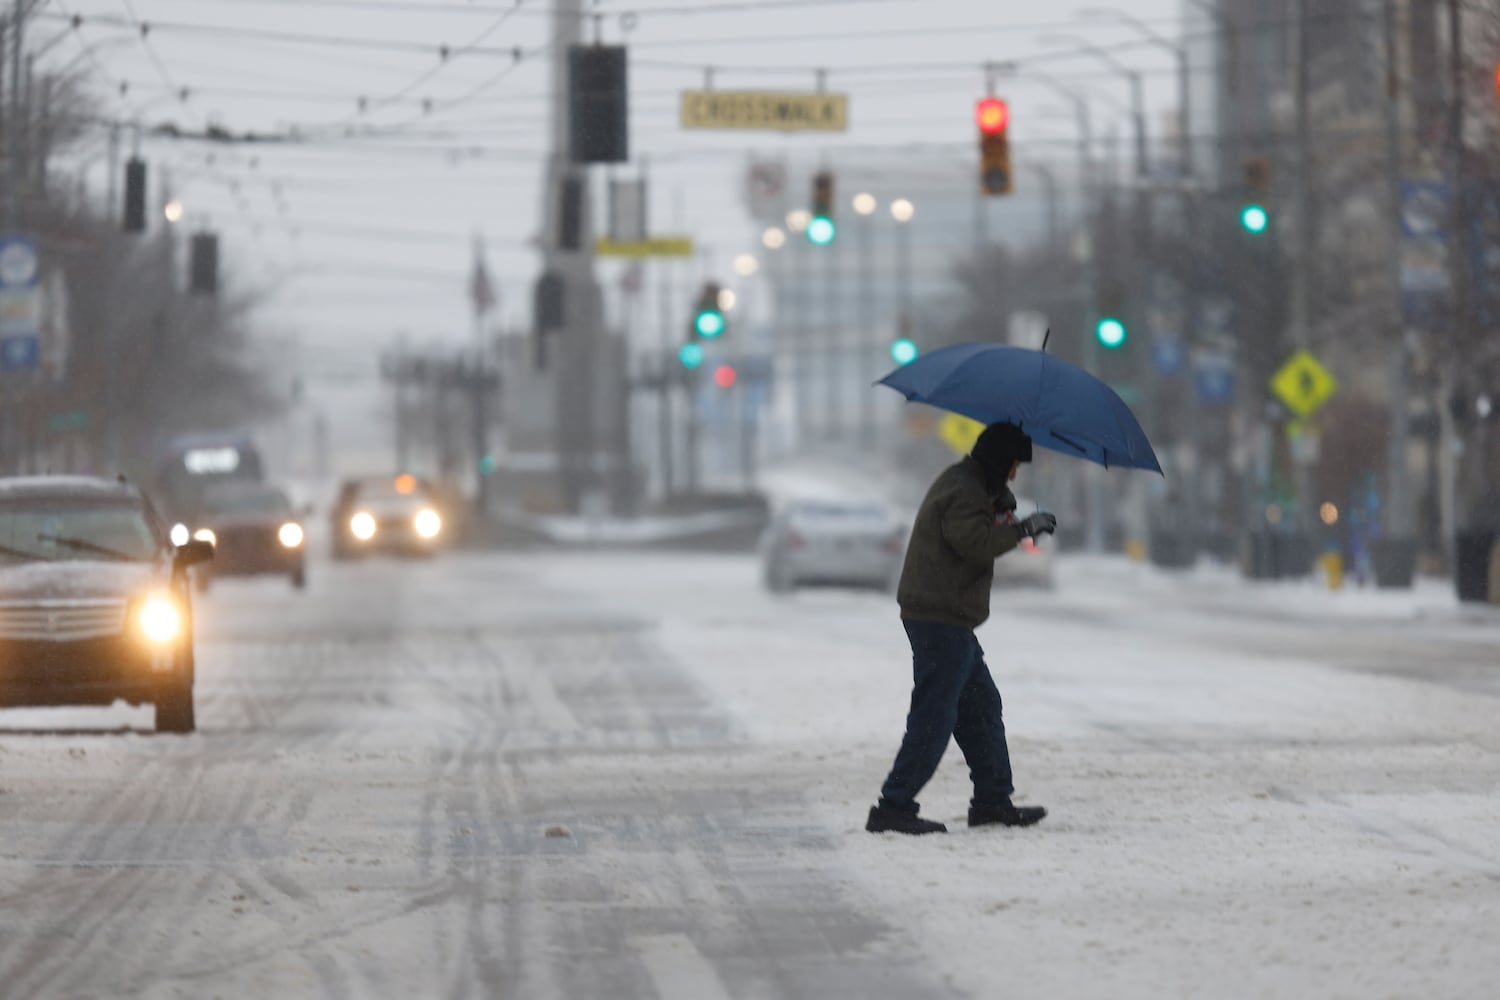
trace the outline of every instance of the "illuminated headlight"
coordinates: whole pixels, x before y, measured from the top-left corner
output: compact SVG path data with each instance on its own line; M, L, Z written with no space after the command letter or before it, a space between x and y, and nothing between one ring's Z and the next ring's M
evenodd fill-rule
M217 546L217 537L215 532L210 529L202 528L193 533L193 540L204 542L214 546Z
M170 531L170 539L173 545L180 548L188 543L191 539L191 533L188 527L184 524L178 523L173 526Z
M279 528L278 537L280 542L285 548L292 549L300 547L304 540L304 531L297 523L286 523Z
M137 614L137 624L143 636L150 642L157 645L166 645L178 639L182 633L183 625L182 615L176 604L170 596L159 594L150 596L141 606Z
M416 531L423 539L432 539L437 537L443 528L440 516L434 511L430 509L424 509L415 516L414 525Z
M350 522L350 531L358 539L362 541L369 541L374 537L377 531L377 525L373 516L366 512L359 512L353 516Z

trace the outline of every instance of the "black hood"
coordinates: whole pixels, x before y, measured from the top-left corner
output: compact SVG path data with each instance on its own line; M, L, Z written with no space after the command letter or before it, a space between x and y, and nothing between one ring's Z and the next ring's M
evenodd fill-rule
M984 471L992 494L1006 488L1012 466L1015 462L1030 463L1033 457L1032 440L1017 426L1010 423L990 424L981 434L970 453Z

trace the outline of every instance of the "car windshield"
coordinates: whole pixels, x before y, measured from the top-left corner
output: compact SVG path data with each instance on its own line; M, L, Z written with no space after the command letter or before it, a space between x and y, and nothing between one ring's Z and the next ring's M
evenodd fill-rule
M427 502L424 490L418 485L381 480L361 483L356 487L355 496L358 502L386 505L407 503L414 504L423 504Z
M91 501L28 499L0 502L0 561L11 563L33 561L148 561L156 555L160 547L144 509L136 504L117 501Z
M287 515L292 508L286 495L279 490L267 488L211 490L205 498L205 507L209 513L232 516L251 515Z

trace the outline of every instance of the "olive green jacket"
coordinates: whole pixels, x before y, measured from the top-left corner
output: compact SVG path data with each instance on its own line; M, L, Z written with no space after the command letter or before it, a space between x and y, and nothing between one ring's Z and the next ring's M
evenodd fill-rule
M995 498L990 494L982 467L970 456L942 472L930 488L917 513L908 546L897 595L903 619L976 628L988 618L995 559L1017 547L1024 536L1016 524L997 523ZM1001 506L1013 509L1014 500L1005 489Z

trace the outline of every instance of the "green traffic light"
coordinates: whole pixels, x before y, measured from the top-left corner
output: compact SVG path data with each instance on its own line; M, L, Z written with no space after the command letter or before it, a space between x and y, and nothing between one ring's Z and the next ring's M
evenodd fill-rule
M919 348L910 338L902 338L893 342L891 349L891 355L896 364L903 365L911 363L919 356Z
M1265 232L1269 224L1269 216L1267 211L1261 206L1257 204L1249 204L1242 209L1240 220L1243 228L1253 234L1259 234Z
M684 368L695 369L702 365L704 358L704 351L701 345L694 343L684 344L679 351L679 359Z
M818 246L825 246L831 243L836 235L836 227L832 219L826 216L819 215L812 218L807 225L806 232L809 242Z
M705 310L698 313L695 318L694 327L699 336L709 339L716 338L724 332L726 325L725 319L722 313L715 310Z
M1126 342L1128 334L1127 329L1122 321L1113 317L1104 317L1099 322L1096 328L1096 335L1099 343L1108 348L1113 349L1118 348Z

